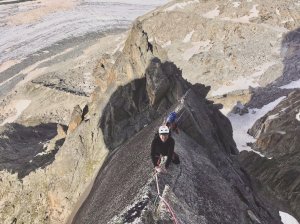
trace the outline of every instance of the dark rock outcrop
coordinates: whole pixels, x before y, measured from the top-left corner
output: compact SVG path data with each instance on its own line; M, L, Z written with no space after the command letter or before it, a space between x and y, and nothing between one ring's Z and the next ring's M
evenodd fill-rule
M289 32L285 34L282 40L281 47L281 53L282 53L284 57L283 62L284 64L284 68L282 74L274 83L268 85L282 86L281 85L290 83L292 81L296 81L300 79L300 64L299 60L300 56L300 29L298 26L298 28Z
M167 111L176 110L181 116L179 123L181 134L173 135L175 139L175 151L180 155L181 165L172 164L167 174L159 174L159 184L160 190L175 212L180 223L198 224L211 223L229 224L281 223L277 209L270 209L270 205L266 201L262 201L253 191L249 177L241 168L235 155L237 151L236 146L232 138L232 129L229 121L217 108L212 102L205 99L206 93L210 89L199 84L193 86L174 73L164 69L164 65L152 60L145 79L136 80L127 85L118 89L109 102L102 117L102 126L107 145L113 149L99 172L89 196L73 220L73 223L164 223L173 223L161 202L157 204L156 198L157 194L150 157L150 144L157 127L162 123ZM158 73L170 84L161 83L156 77ZM174 96L175 89L179 89L181 98ZM136 122L129 124L131 117L135 118ZM130 133L126 136L119 136L123 133ZM128 130L135 130L135 135ZM145 122L150 124L144 127ZM137 128L132 127L136 124Z
M253 153L242 152L239 159L247 171L263 185L265 185L270 194L274 195L282 204L283 208L291 213L299 220L300 218L300 197L299 193L300 189L300 167L299 163L300 157L300 121L296 119L300 109L300 92L299 90L292 93L275 108L257 121L249 131L250 134L257 138L257 141L253 144L254 149L271 158L272 159L263 158Z
M138 79L118 89L111 97L109 102L105 108L102 116L100 126L103 131L106 145L111 149L113 149L121 144L137 132L157 118L158 115L166 112L168 108L176 102L191 85L184 81L181 75L181 71L172 63L168 62L162 63L159 59L154 58L146 71L145 78Z

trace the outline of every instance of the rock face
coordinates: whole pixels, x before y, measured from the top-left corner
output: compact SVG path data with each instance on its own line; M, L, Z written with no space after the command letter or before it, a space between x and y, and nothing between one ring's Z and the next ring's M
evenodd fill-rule
M158 57L161 61L165 61L166 57L166 53L160 46L155 43L150 43L148 35L144 30L141 23L137 20L133 25L133 26L129 34L124 47L122 51L122 54L118 56L114 64L115 65L111 65L108 58L100 63L101 71L103 72L95 72L96 81L99 85L100 91L103 93L110 93L109 95L113 93L116 87L123 85L129 82L134 79L144 77L146 69L153 58L154 57ZM98 91L96 89L96 93L100 93ZM100 98L96 96L95 98Z
M257 141L253 145L254 149L260 152L271 159L262 158L259 156L252 153L243 152L240 156L241 162L245 168L252 176L257 178L261 184L266 186L270 193L276 196L283 204L285 209L289 211L296 216L299 221L300 217L300 199L299 195L300 185L300 168L299 164L300 154L300 121L296 119L300 109L300 102L299 104L300 91L299 90L292 93L273 110L257 121L249 131L249 133L256 137Z
M104 137L108 140L109 146L119 146L111 153L99 172L90 195L74 218L73 223L173 223L161 201L155 202L157 193L152 171L153 167L150 157L150 145L157 128L163 121L166 113L176 109L181 116L180 124L181 134L173 135L176 143L175 150L180 155L181 165L172 164L167 174L159 174L159 181L160 191L171 205L180 223L237 223L281 223L276 209L271 210L268 203L260 200L252 190L250 180L240 167L236 157L237 151L235 144L232 138L232 130L229 120L209 101L205 99L208 89L202 85L192 85L185 81L175 72L168 73L174 65L170 67L156 60L149 64L145 78L133 81L127 85L116 90L103 113L103 118L107 123L101 127L110 131L104 130ZM119 132L112 130L117 127L126 133L130 132L127 128L132 128L134 123L137 127L137 133L119 139ZM160 79L156 79L157 71L161 72L160 77L166 77L170 82L171 88L162 84ZM182 97L177 100L173 97L174 88L182 90ZM129 110L136 122L131 124L124 122L129 120ZM153 89L153 86L162 87L161 92L158 87L149 97L149 89ZM144 104L137 103L141 97L145 97ZM145 120L150 123L145 128L142 125ZM137 82L144 83L139 85L140 89L137 89ZM156 108L156 113L151 117L151 113ZM123 97L127 99L125 106ZM156 100L151 102L151 97ZM123 140L122 145L119 140Z
M180 70L172 63L166 62L162 64L160 60L156 58L154 58L149 65L149 67L146 71L145 78L141 78L134 81L117 90L111 97L103 113L100 126L103 131L106 144L109 148L113 149L122 144L127 139L157 118L158 115L166 112L168 108L176 102L191 85L183 81Z

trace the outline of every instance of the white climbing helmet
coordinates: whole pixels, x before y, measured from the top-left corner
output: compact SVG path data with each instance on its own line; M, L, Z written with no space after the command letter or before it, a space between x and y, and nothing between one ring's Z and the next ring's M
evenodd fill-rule
M169 128L166 126L160 126L159 129L159 134L169 134Z

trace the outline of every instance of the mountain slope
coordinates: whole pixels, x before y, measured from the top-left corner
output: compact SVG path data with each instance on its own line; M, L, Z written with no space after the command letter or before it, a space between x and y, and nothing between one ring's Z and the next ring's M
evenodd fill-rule
M166 109L161 112L157 110L156 119L136 134L130 134L126 141L112 151L100 171L89 196L75 217L72 223L161 223L172 223L165 210L159 204L158 213L154 211L155 207L154 203L156 196L155 183L153 179L153 168L150 157L150 144L157 127L161 124L168 109L174 108L182 115L180 125L181 131L179 135L173 134L176 143L175 150L180 155L181 165L172 164L167 174L159 175L160 189L164 196L171 204L181 224L182 223L281 223L277 209L270 209L270 205L260 200L252 190L250 180L240 167L236 157L237 152L235 144L232 138L232 130L228 119L218 111L218 106L205 99L208 90L202 85L192 85L181 79L175 86L190 86L180 100L169 98L173 88L167 88L166 92L152 105L148 99L148 105L136 121L137 125L152 110L158 105L163 105ZM114 111L123 110L124 106L112 100L108 102L107 107L114 108L110 113L109 120L113 123L107 123L105 128L109 129L122 124L125 121L112 118ZM133 92L135 88L134 81L118 89L116 93L118 97L123 97L125 92L133 93L128 100L130 102L139 95L139 91ZM158 91L155 96L159 96L160 86L154 69L149 69L145 79L151 78L152 82L146 82L146 86L140 86L146 93L149 83L154 83ZM161 71L164 64L154 59L150 65ZM167 76L171 80L178 80L176 71ZM139 112L139 107L132 108L132 113ZM171 105L163 104L168 99ZM147 97L151 96L148 91Z

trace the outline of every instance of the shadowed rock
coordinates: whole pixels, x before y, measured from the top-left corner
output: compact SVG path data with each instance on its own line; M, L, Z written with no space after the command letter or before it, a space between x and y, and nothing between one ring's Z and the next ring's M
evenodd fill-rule
M103 132L106 145L111 149L113 149L121 144L137 132L157 118L158 115L166 112L168 108L176 102L191 85L184 80L181 75L181 72L173 63L169 62L161 63L160 59L154 58L151 62L146 72L145 78L138 79L118 89L111 97L109 102L106 106L102 115L100 125Z
M33 127L27 127L17 124L10 124L5 126L1 132L0 139L0 170L7 170L13 173L18 173L18 177L21 179L28 174L33 171L39 168L43 168L52 163L54 160L55 155L59 148L63 143L64 139L57 140L54 148L51 152L43 154L43 152L47 149L47 145L51 139L53 139L57 134L57 124L53 124L43 124Z
M260 108L269 103L274 101L282 96L286 96L295 90L293 89L280 89L279 87L287 84L293 81L296 81L300 79L300 28L299 28L287 33L284 37L281 44L281 55L283 58L283 63L284 67L281 75L275 80L264 87L250 88L251 95L251 99L247 102L246 106L252 108Z

